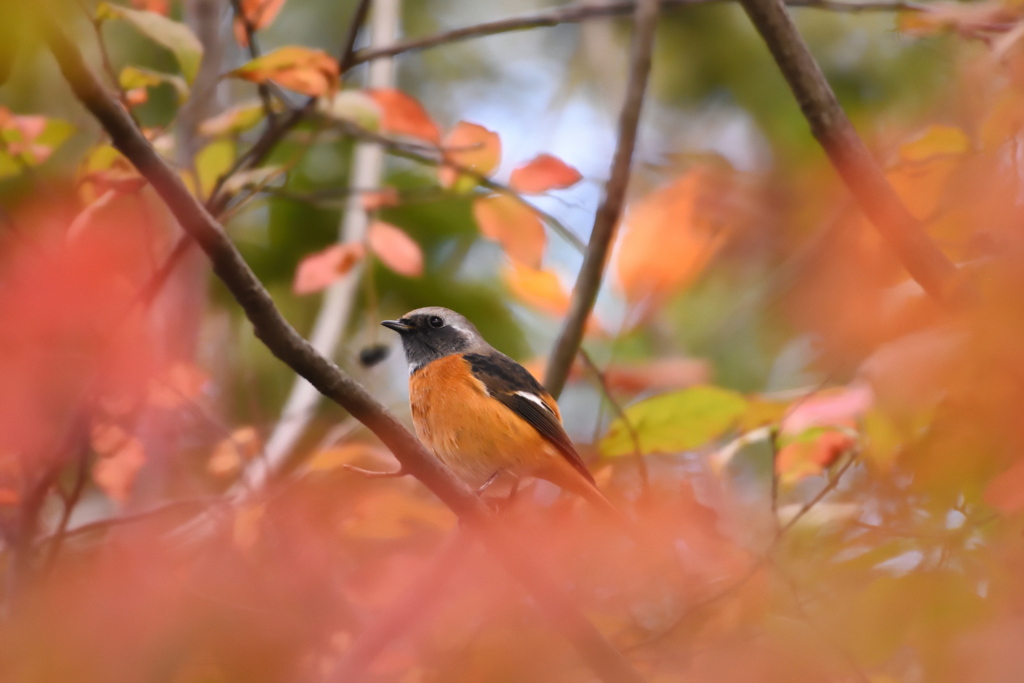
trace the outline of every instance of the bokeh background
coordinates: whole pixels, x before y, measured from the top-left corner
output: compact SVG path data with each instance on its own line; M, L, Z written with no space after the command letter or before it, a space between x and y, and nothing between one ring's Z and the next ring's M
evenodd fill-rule
M740 6L727 2L663 3L624 216L579 361L560 400L567 428L606 494L650 536L630 540L584 504L543 483L529 486L503 520L605 636L650 681L854 681L882 683L1019 681L1024 636L1022 403L1021 128L1024 124L1024 13L1016 3L812 2L790 10L843 107L906 205L976 293L969 309L950 311L928 299L861 213L812 136L779 70ZM261 343L198 249L184 247L171 215L72 94L38 34L29 5L0 3L4 82L0 90L0 527L0 678L11 681L588 681L597 678L497 561L460 534L455 516L413 478L368 479L342 466L394 470L395 460L368 431L334 404L316 399ZM219 218L284 315L302 333L326 340L328 355L408 423L406 367L393 335L377 323L424 305L448 306L468 316L492 344L542 376L565 312L614 152L631 33L628 13L451 42L400 54L374 78L367 64L322 77L306 62L245 77L252 55L234 11L249 17L262 55L296 46L339 54L356 5L344 0L136 0L124 2L41 0L201 200L225 193ZM372 30L402 40L562 7L517 0L377 0L356 46L369 45ZM480 209L493 190L478 178L446 179L428 159L469 139L472 152L456 159L502 186L525 187L513 174L541 153L557 157L570 180L520 193L503 219ZM267 126L260 89L277 117L319 95L319 112L286 136L255 172L217 183ZM142 11L185 25L205 51L198 67L174 52ZM405 147L378 162L360 160L352 121ZM367 637L391 617L384 640L366 657Z

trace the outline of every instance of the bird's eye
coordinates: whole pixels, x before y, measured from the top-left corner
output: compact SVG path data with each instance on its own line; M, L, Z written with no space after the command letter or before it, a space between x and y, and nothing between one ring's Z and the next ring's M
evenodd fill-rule
M444 321L441 317L434 315L436 316L430 316L427 321L429 326L433 328L440 328L444 326Z

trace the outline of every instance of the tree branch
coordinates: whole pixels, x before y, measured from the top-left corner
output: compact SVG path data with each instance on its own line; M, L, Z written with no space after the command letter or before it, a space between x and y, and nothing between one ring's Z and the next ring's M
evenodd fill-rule
M385 48L360 50L355 55L352 65L409 52L427 49L465 40L536 28L549 27L571 23L578 23L591 19L625 16L634 14L637 3L632 0L620 0L603 4L580 4L462 27L428 36L408 40ZM786 4L790 6L851 13L872 12L927 11L929 6L920 3L896 1L848 2L829 0L789 0ZM697 5L725 3L731 0L662 0L660 9L667 10Z
M740 0L747 14L763 38L789 85L814 135L865 214L888 242L906 269L933 299L948 307L956 307L964 303L967 296L954 265L931 240L900 200L851 124L781 0Z
M373 431L394 454L405 469L421 481L464 520L515 578L530 591L542 612L571 643L589 666L606 681L643 681L642 677L575 607L562 589L515 545L506 541L506 535L479 498L453 477L391 413L354 380L321 355L289 325L222 228L204 207L192 196L174 169L155 151L113 96L103 88L84 62L81 54L43 8L37 15L42 33L62 72L78 99L102 125L116 146L152 184L186 232L190 234L209 257L214 270L242 308L260 341L277 357Z
M659 9L659 0L639 0L635 10L633 37L631 42L629 76L623 105L619 117L617 146L614 155L609 179L605 186L603 199L597 210L586 254L575 284L568 314L547 365L544 386L556 399L561 393L573 362L582 341L585 324L595 304L610 246L624 206L646 84L651 65L655 31Z

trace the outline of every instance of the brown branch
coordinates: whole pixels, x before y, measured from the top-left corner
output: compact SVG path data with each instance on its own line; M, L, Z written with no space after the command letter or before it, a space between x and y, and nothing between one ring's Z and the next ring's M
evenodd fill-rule
M635 13L636 2L628 0L597 4L581 4L476 24L405 41L385 48L361 50L355 54L353 65L408 52L427 49L469 39L489 36L524 30L581 22L592 19L626 16ZM831 0L789 0L788 6L852 13L871 12L928 11L927 5L913 2L888 1L866 2L838 2ZM662 11L696 5L717 4L731 0L661 0Z
M851 124L781 0L740 0L747 14L763 38L789 85L814 135L865 214L887 241L909 273L934 300L948 307L956 307L964 303L968 295L963 288L955 266L928 237L917 220L907 210Z
M796 525L808 512L831 492L839 483L843 475L858 460L858 452L854 451L846 462L827 483L811 500L804 504L790 520L780 528L777 534L777 538L782 536Z
M575 607L565 592L520 549L510 542L480 499L454 478L391 413L354 380L321 355L289 325L223 229L204 207L192 196L174 169L156 152L114 97L104 89L84 62L81 54L45 11L36 11L43 35L73 93L108 132L114 144L150 182L181 225L210 258L215 273L237 300L261 341L277 357L374 432L395 455L404 469L419 479L465 522L505 567L532 594L539 609L570 642L595 673L607 681L643 681L642 677Z
M618 125L618 140L603 198L597 210L586 254L575 284L568 314L547 365L544 386L556 399L561 393L573 362L582 341L585 324L595 304L609 250L618 222L623 210L644 95L652 59L652 54L660 0L640 0L635 7L633 36L631 41L629 77Z
M645 492L649 492L649 475L646 462L644 458L637 431L621 405L613 395L604 374L596 364L586 350L581 346L579 350L579 355L584 364L593 375L603 395L625 427L627 431L634 448L634 457Z
M340 74L344 74L357 63L354 59L356 53L355 49L355 45L359 32L366 20L372 0L360 0L354 11L348 27L345 41L340 55L338 59L339 69Z

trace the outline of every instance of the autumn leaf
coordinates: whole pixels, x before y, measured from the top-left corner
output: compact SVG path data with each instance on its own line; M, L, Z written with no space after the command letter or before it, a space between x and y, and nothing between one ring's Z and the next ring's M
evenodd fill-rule
M572 186L581 180L582 176L579 171L556 157L548 154L540 154L533 159L513 170L510 180L510 187L515 191L526 194L534 194L541 193L556 189L564 189Z
M169 0L131 0L131 3L134 8L147 11L152 12L166 16L169 14L170 5Z
M235 16L233 22L234 36L241 47L248 47L248 38L245 25L247 21L253 31L258 31L267 27L273 22L286 0L241 0L240 5L242 16Z
M813 427L843 427L856 428L857 420L871 408L874 398L871 388L865 384L861 383L816 392L796 402L791 410L782 421L782 431L791 434L800 434Z
M262 121L266 114L260 101L252 101L232 107L213 117L200 122L198 130L200 134L207 137L238 134L252 128Z
M93 468L93 479L110 499L122 503L127 500L139 470L145 462L144 447L139 439L126 433L120 426L112 423L99 423L93 426L91 433L91 442L94 450L101 456Z
M228 172L233 166L236 155L235 143L231 140L225 139L214 141L202 148L195 156L194 166L199 186L200 195L204 198L209 197L220 178Z
M379 127L382 132L406 136L427 141L436 145L440 144L441 136L439 128L416 99L397 89L368 89L363 91L368 96L377 104L381 111L381 115Z
M20 174L25 167L33 167L45 162L53 152L58 147L71 136L75 129L71 124L62 120L38 115L15 115L6 108L0 106L0 137L4 143L0 148L0 178Z
M983 500L1003 513L1009 515L1024 511L1024 459L1018 459L1012 466L992 479L985 490Z
M501 143L498 134L476 124L460 121L445 139L443 159L460 167L472 170L486 177L499 165L501 156ZM442 164L438 169L439 180L442 187L465 186L470 189L476 185L476 180L466 176L464 181L460 180L461 175L454 166Z
M295 294L301 295L319 292L327 287L340 277L350 271L365 255L365 247L359 243L349 243L345 244L335 244L322 251L307 256L299 263L293 283L292 289Z
M413 240L402 230L388 223L380 221L374 221L367 230L367 242L370 249L381 261L384 265L395 272L408 277L417 277L423 274L424 261L422 251L417 243Z
M651 361L632 363L615 363L607 367L603 372L604 380L610 390L629 393L637 393L647 391L664 391L684 388L708 382L711 374L707 361L691 358L677 357L656 359Z
M912 214L919 219L927 219L933 214L946 194L949 180L971 147L971 141L964 132L958 128L940 125L931 125L914 139L900 146L899 151L900 162L886 172L886 177Z
M147 398L149 404L155 407L165 409L175 409L198 398L209 382L209 377L202 369L188 362L181 361L175 363L159 377L152 379L149 384Z
M736 392L712 386L698 386L653 397L625 408L625 417L637 434L643 455L654 453L673 453L696 448L722 436L736 425L746 411L747 403L744 397ZM604 457L616 457L633 454L635 449L629 428L621 417L610 425L608 432L598 445Z
M202 44L189 27L155 12L129 9L103 2L97 6L96 15L98 20L121 19L126 20L142 33L155 42L170 50L175 56L187 82L191 84L197 75L204 51Z
M160 72L133 66L124 67L118 77L119 84L122 89L128 91L142 90L144 92L149 88L158 86L165 83L171 85L175 90L179 104L183 103L189 96L189 86L183 78L177 75Z
M517 199L508 195L500 194L476 199L473 204L473 214L482 234L489 239L498 241L510 258L534 269L539 268L546 244L546 236L540 218L534 210Z
M356 441L341 444L316 452L306 467L311 471L320 472L333 470L345 465L353 464L360 461L368 461L376 465L382 465L381 472L396 468L394 464L394 457L386 450L377 445Z
M245 426L236 429L226 438L216 445L207 463L207 471L216 476L222 477L233 476L240 471L244 463L253 458L260 452L262 445L258 433L254 427Z
M524 303L554 316L564 315L568 310L570 303L570 296L555 273L551 271L534 269L517 262L512 262L504 271L505 280L511 292Z
M818 427L810 429L796 437L782 440L780 449L776 457L776 471L782 483L791 484L804 478L819 475L845 453L849 452L857 443L856 438L845 430Z
M722 207L722 195L730 191L719 171L697 168L665 187L646 196L629 209L618 245L615 264L618 280L628 300L635 303L649 298L657 301L676 293L691 283L703 270L724 242L730 227L730 212Z
M339 86L339 69L337 61L324 51L297 46L286 46L251 61L225 75L257 83L272 81L285 88L307 95L316 97L333 94Z

